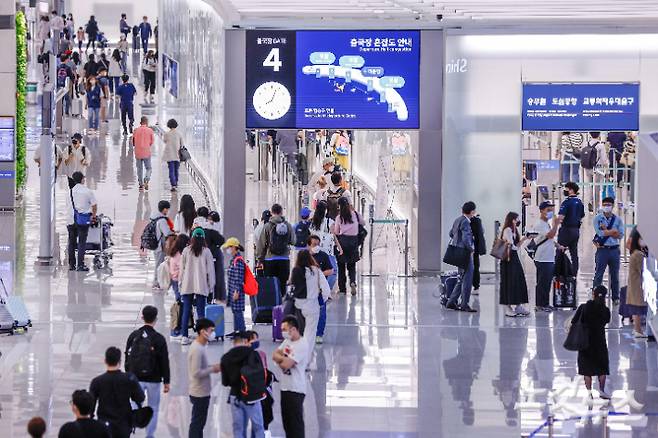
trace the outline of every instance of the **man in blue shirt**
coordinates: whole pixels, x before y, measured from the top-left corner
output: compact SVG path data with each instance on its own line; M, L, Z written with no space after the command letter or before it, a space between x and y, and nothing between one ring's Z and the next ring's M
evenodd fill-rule
M578 248L578 244L580 233L581 222L585 215L583 202L578 198L579 186L574 182L568 182L565 185L564 195L568 197L561 204L558 215L561 225L558 235L558 244L569 249L574 272L577 278L579 265Z
M614 304L619 304L619 281L620 259L620 246L624 233L624 225L622 219L613 214L614 198L607 197L602 200L602 207L601 212L595 216L593 223L594 229L596 233L593 242L597 249L595 256L595 273L593 283L593 289L601 285L606 268L609 270L610 282L610 287Z
M133 132L134 116L134 107L133 103L134 97L137 91L132 83L129 83L129 75L122 75L122 84L117 89L116 93L120 98L121 121L123 128L123 136L128 134L126 127L126 115L129 119L129 129L131 134Z
M148 47L149 39L153 32L147 16L143 16L143 22L139 26L140 35L142 43L143 52L146 53L148 52Z

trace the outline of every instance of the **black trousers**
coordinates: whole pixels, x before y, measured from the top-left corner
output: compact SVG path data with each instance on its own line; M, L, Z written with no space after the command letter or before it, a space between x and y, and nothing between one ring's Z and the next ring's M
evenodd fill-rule
M305 433L303 411L304 394L288 391L281 391L281 409L282 421L286 436L286 438L305 438Z
M130 438L132 431L132 427L131 425L114 421L99 419L102 422L109 426L113 438Z
M580 228L576 227L567 227L563 226L559 228L558 237L558 243L563 246L568 248L571 258L573 269L577 277L579 267L578 246L579 239L580 235Z
M145 91L147 91L151 94L155 94L156 73L151 71L143 70L144 76L144 83Z
M347 276L349 276L350 283L356 283L356 262L344 262L338 261L338 285L340 293L346 293L347 288L346 287L347 280Z
M473 254L473 258L474 268L472 286L473 284L473 289L478 290L480 287L481 276L480 275L480 255L475 252Z
M134 123L134 107L131 103L131 105L120 105L121 117L121 121L123 129L127 131L126 119L130 120L129 121L129 125L132 131Z
M69 267L74 268L84 266L84 258L86 249L86 245L89 228L89 225L84 225L68 224L67 226L68 236L68 251ZM78 252L77 257L77 266L76 263L76 248Z
M288 281L290 274L290 260L265 260L264 263L264 273L266 277L274 277L278 278L280 285L280 292L283 296L286 292L286 285Z

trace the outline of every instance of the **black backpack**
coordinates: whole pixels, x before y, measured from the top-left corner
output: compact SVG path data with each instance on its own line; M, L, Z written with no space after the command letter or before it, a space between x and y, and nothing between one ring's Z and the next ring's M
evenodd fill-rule
M270 252L274 255L284 255L287 251L290 239L288 223L284 221L273 225L270 232L270 237L269 248Z
M335 214L336 216L339 209L338 204L338 200L344 195L345 189L341 187L335 192L330 189L327 190L327 207L328 215L333 219L335 219ZM331 212L331 214L328 213Z
M307 221L301 221L296 224L294 229L295 233L295 246L299 248L300 247L307 247L307 242L311 234L310 231L310 223Z
M163 216L151 220L145 227L141 237L141 248L149 250L155 250L159 247L160 241L157 236L157 225L158 221L162 219L167 219Z
M61 64L58 68L57 73L57 87L60 88L64 87L66 84L66 79L69 75L69 70L67 66L65 64Z
M585 147L581 149L581 154L580 159L582 167L590 170L595 168L598 161L597 150L596 146L597 146L599 142L592 144L594 145L589 144Z
M253 403L265 399L267 395L267 390L268 372L264 367L261 358L257 351L252 351L247 357L240 369L240 386L239 399L246 403Z
M155 357L154 359L155 348L152 342L152 338L148 334L146 330L142 330L133 340L133 341L126 353L126 370L134 374L140 380L147 378L153 374L155 367Z

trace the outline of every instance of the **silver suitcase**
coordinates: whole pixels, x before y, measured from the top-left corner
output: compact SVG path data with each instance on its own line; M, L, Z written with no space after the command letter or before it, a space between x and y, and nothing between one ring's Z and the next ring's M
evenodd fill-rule
M28 330L28 327L32 327L32 322L26 307L21 297L8 295L3 279L0 276L0 284L1 284L6 298L4 306L12 318L13 324L13 330L20 329Z
M73 98L71 104L71 115L75 117L81 117L83 113L83 103L81 98Z

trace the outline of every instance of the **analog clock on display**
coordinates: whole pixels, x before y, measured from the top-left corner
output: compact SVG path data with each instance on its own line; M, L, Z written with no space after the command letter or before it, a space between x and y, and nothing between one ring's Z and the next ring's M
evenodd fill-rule
M256 89L253 95L253 104L254 108L260 116L268 120L277 120L284 116L289 110L291 106L291 96L289 90L282 84L278 82L270 81L262 84Z

